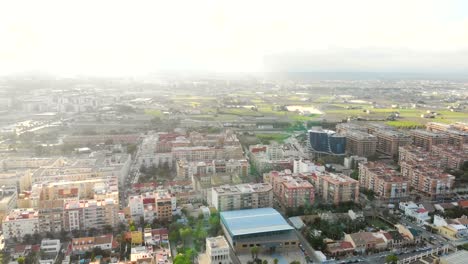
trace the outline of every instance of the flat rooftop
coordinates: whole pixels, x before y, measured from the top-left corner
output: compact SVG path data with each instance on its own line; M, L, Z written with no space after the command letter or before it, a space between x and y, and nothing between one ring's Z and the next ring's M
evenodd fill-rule
M416 130L411 130L411 134L414 135L422 135L431 137L435 137L446 138L448 139L448 135L443 133L433 132L425 130L419 129L414 129Z
M228 248L229 246L224 236L219 236L217 237L212 237L206 238L206 242L210 244L211 248Z
M272 190L272 186L270 184L266 183L253 183L249 184L229 185L224 185L217 187L213 187L213 191L217 192L220 195L241 194L243 194L260 192L264 192Z
M468 251L464 250L460 250L456 252L448 255L447 256L443 256L441 257L441 261L443 260L445 263L458 264L466 263L466 259L468 258Z
M253 209L230 211L222 212L220 213L222 221L229 233L233 236L271 232L293 230L294 228L290 226L279 212L272 208L261 208L257 209Z

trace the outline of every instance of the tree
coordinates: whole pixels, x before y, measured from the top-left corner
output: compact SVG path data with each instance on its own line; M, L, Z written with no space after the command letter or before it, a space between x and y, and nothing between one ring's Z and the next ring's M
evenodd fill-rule
M18 264L24 264L25 262L25 258L21 256L21 258L20 256L17 260Z
M23 241L27 244L31 244L33 240L32 235L30 234L26 234L25 236L24 234Z
M181 238L180 235L179 229L181 228L181 224L176 223L172 223L169 227L169 240L175 243L179 242Z
M256 246L252 247L250 250L252 255L252 259L254 260L258 258L259 248Z
M276 257L273 261L274 264L278 264L279 262L279 261Z
M268 264L268 260L264 259L262 262L262 264Z
M387 255L387 257L385 259L386 263L395 264L398 262L398 257L394 254L390 254L392 255Z
M137 148L137 145L133 144L129 144L127 147L127 153L131 155L132 155L136 152Z
M294 261L290 262L290 264L300 264L300 262L298 261Z
M191 249L186 249L183 253L179 253L174 259L174 264L189 264L193 263L192 261L195 252Z
M103 228L104 235L105 234L110 234L114 232L112 231L114 231L112 226L110 225L105 225Z
M186 227L181 229L180 230L180 236L182 239L184 243L184 245L185 245L187 241L192 235L193 231L191 227Z

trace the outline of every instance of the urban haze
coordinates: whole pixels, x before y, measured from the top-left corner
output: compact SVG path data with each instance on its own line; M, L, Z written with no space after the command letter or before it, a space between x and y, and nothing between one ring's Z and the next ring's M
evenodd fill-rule
M0 3L0 264L306 264L315 263L468 264L468 5L466 1L399 0L313 1L207 1L45 1L13 1Z

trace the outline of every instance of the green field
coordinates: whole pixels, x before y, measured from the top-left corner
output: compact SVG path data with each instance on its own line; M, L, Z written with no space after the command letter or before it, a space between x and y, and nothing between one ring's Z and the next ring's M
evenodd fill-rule
M408 121L402 120L404 121L390 121L386 122L387 125L398 128L408 129L421 128L425 126L422 123L414 121Z
M256 136L260 141L263 144L267 144L271 142L283 143L284 141L285 140L290 137L290 135L281 133L273 133L271 134L256 134Z
M391 229L391 225L390 227L388 224L381 220L377 218L373 219L368 220L368 223L376 228L383 230L387 230Z
M372 108L371 105L363 103L344 103L328 95L320 96L315 96L311 94L302 95L279 93L264 93L258 94L253 91L242 90L228 95L229 99L235 104L255 105L257 109L241 108L218 108L220 104L219 98L212 96L195 96L187 94L183 94L171 96L170 99L179 109L188 109L199 110L200 114L189 114L188 117L198 120L229 122L239 120L243 117L272 117L276 118L281 122L291 122L289 123L315 121L325 119L329 121L340 121L349 117L354 118L358 117L369 120L384 121L393 113L399 113L399 118L395 121L387 121L386 124L400 128L410 128L419 127L430 121L447 123L451 123L459 121L468 121L468 112L451 112L444 108L435 111L441 114L431 119L422 118L421 115L425 114L427 109L414 109ZM322 115L309 115L305 116L294 112L290 112L279 110L283 107L289 105L310 105L312 104L326 114ZM150 115L161 118L165 115L159 110L149 109L144 112ZM355 107L359 109L349 109ZM304 98L309 99L305 101Z
M150 109L146 109L145 112L146 114L151 115L157 117L162 117L163 115L162 111L158 110Z

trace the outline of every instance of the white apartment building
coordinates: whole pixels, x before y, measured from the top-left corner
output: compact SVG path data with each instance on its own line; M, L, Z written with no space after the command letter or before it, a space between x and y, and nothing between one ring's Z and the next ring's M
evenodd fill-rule
M26 234L32 235L39 232L38 228L39 226L38 211L32 208L25 209L15 209L10 212L3 220L2 224L2 228L4 235L5 239L11 239L15 238L21 240Z
M293 172L294 174L303 173L318 173L325 172L325 167L322 165L315 164L313 161L304 159L295 159L293 162Z
M102 228L107 225L114 227L117 226L119 217L118 215L119 211L119 206L114 199L106 199L104 200L95 200L73 201L69 202L64 205L64 229L68 231L75 230L86 230L92 228Z
M215 207L219 211L225 211L256 208L271 207L273 206L273 187L268 183L258 183L254 184L225 185L212 188L211 197L211 205Z

